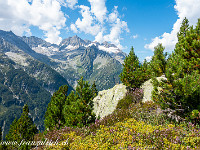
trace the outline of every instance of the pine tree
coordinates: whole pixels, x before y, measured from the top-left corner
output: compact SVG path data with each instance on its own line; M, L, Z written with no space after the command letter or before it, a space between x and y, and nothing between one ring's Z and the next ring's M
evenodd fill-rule
M139 80L141 76L140 77L141 70L139 69L140 67L139 61L137 56L136 56L134 52L134 48L132 47L128 56L125 58L123 66L124 67L122 72L119 77L123 84L127 86L132 88L136 88L140 86L141 85L141 81Z
M47 110L45 114L45 121L44 119L45 128L51 130L55 127L58 129L59 129L65 124L65 120L63 114L63 108L65 104L65 102L67 98L68 86L66 85L59 87L59 90L54 93L49 104L48 105Z
M38 131L37 127L36 127L31 118L28 114L29 114L29 110L28 105L25 104L23 108L23 111L20 118L18 120L16 119L13 121L10 127L9 133L6 136L6 140L9 141L18 141L16 142L21 143L21 141L33 141L34 137L34 136ZM21 145L20 148L23 149L30 149L31 146L29 145ZM10 149L16 149L16 146L18 147L18 145L16 145L14 146L10 146Z
M177 43L174 51L168 60L167 66L166 73L167 80L163 81L159 83L155 80L155 89L153 93L153 100L158 103L164 108L169 108L177 110L182 109L186 112L185 113L190 112L195 109L200 109L200 66L199 68L200 60L200 52L199 54L200 46L200 21L199 19L195 30L193 26L189 27L188 20L185 18L182 23L182 25L178 34L178 43ZM161 90L157 90L160 86Z
M96 97L98 95L98 91L96 87L95 81L94 81L91 88L93 97Z
M1 125L0 128L0 142L2 139L2 134Z
M143 82L144 82L149 79L151 78L151 73L150 62L149 64L145 58L144 61L142 65L141 66L142 72L141 76L142 74Z
M93 98L96 96L97 92L95 85L91 86L87 82L83 80L83 77L81 77L81 78L78 82L78 84L76 88L76 92L71 92L68 97L65 103L64 113L66 126L76 126L81 127L86 125L95 121L95 114L91 111L93 111Z
M163 44L158 44L154 49L154 56L153 56L151 61L150 64L152 74L157 77L160 76L165 73L166 67L166 63L167 63L166 59L167 53L163 54L165 53L163 53L165 48L161 45Z
M29 115L29 110L28 105L24 105L23 110L23 112L21 116L17 122L17 126L19 130L18 130L20 134L20 138L26 140L30 141L33 140L34 136L38 131L36 126L34 124L32 120L29 116L28 113Z
M6 140L9 141L16 141L20 140L20 138L19 134L20 136L19 132L18 125L16 117L15 119L12 123L10 127L9 132L6 136Z

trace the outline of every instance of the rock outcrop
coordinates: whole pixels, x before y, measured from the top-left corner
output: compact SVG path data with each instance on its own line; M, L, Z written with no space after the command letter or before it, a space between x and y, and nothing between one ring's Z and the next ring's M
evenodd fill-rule
M143 89L144 95L142 101L143 102L152 101L151 97L152 95L153 88L153 84L151 83L152 79L150 79L148 80L142 84L141 88ZM166 78L163 74L161 77L157 77L157 79L160 83L161 79L165 79L166 81Z
M125 85L121 84L117 84L119 85L115 85L113 88L106 90L100 91L96 97L95 97L93 101L94 101L94 113L97 115L95 116L100 116L100 118L102 118L110 114L115 110L119 100L123 98L126 94L127 90Z

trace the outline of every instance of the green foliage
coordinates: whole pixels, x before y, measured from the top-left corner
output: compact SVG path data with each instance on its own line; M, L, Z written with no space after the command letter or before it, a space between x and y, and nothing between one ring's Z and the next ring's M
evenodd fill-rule
M185 18L182 23L182 25L178 34L178 43L177 43L174 51L168 60L167 65L166 73L165 73L167 80L164 80L160 83L154 79L154 83L155 87L153 93L153 100L158 103L164 108L170 108L177 111L178 114L180 109L185 111L179 114L185 116L189 115L188 113L195 109L199 110L200 98L200 42L200 18L195 29L193 26L189 27L188 20Z
M2 134L1 125L0 128L0 142L2 139Z
M54 93L49 104L48 105L47 110L45 114L45 121L44 121L46 129L52 130L55 128L59 129L65 125L66 126L77 126L81 127L95 121L95 114L91 111L93 111L93 98L97 95L97 91L95 83L91 86L87 83L89 82L84 81L82 77L78 82L75 93L73 90L67 97L68 88L66 85L59 88L59 90Z
M22 113L20 118L18 120L16 119L13 121L10 127L9 133L6 136L6 140L9 141L17 141L19 144L22 140L27 141L32 141L34 137L34 136L38 131L38 130L32 120L28 115L29 111L28 105L24 105L23 109L23 113ZM22 149L24 147L28 147L28 145L22 145ZM16 144L15 146L17 146Z
M194 122L195 124L200 123L200 112L197 110L193 110L191 113L190 117Z
M140 102L141 102L141 101L143 97L143 93L142 89L136 89L133 91L128 91L125 97L119 101L116 108L119 109L128 109L130 106L130 104L135 103L133 104Z
M147 70L147 63L145 62L144 68L139 62L138 58L135 54L134 52L134 48L132 47L128 56L125 58L123 66L124 67L122 72L119 77L123 84L127 86L136 89L134 88L139 88L143 82L147 79L148 79L146 72Z
M47 110L45 114L45 121L44 119L45 128L51 130L55 127L59 129L61 129L59 128L65 124L65 120L62 112L65 104L65 102L67 98L68 86L66 85L63 86L61 86L58 91L55 92L51 98L51 100L49 104L48 105Z
M83 80L83 76L78 82L78 84L76 88L76 92L71 92L67 98L63 111L63 112L65 119L65 126L76 126L81 127L86 125L95 121L95 114L91 111L93 111L93 99L97 94L97 92L95 82L91 87L87 82Z
M166 63L167 63L166 59L167 53L163 54L165 48L161 45L163 44L158 44L154 49L154 56L153 56L151 61L150 63L151 73L153 73L153 77L154 76L158 77L165 73L166 67Z

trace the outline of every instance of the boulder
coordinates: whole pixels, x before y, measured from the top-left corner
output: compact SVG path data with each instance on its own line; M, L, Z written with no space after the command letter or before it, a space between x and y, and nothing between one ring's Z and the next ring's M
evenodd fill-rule
M117 84L112 88L107 90L99 91L98 95L93 99L94 105L94 114L95 112L96 116L100 116L100 118L102 118L110 114L115 110L119 100L123 98L126 94L127 90L125 85L121 84Z
M150 79L148 80L142 84L141 88L143 89L144 95L142 101L143 102L152 101L151 97L152 95L153 88L153 84L151 83L152 79ZM162 80L160 79L166 79L164 80L168 79L163 75L161 77L157 77L157 80L160 81Z

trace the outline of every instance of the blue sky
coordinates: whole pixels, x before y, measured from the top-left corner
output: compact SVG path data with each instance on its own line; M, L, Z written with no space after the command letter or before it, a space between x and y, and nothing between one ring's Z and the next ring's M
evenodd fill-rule
M200 19L200 0L123 0L14 0L0 0L0 30L11 30L16 34L21 36L24 35L28 36L33 35L44 39L52 43L59 43L62 39L77 35L83 39L87 39L100 42L107 41L116 45L121 49L128 54L130 50L131 46L133 46L136 54L142 62L145 58L150 59L153 54L153 49L158 43L162 43L165 47L167 52L172 52L177 41L176 35L180 27L181 22L185 16L189 19L191 25L195 25L199 17Z

